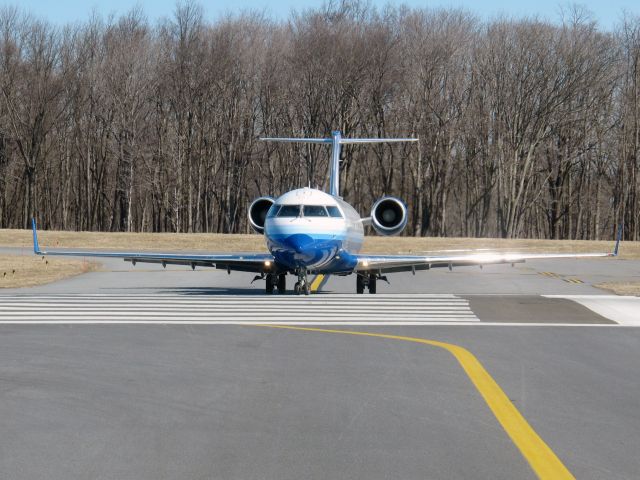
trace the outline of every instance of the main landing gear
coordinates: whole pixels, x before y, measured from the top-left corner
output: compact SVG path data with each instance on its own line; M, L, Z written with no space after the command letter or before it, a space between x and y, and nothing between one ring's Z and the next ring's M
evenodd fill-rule
M356 290L357 294L363 294L366 287L370 294L376 294L377 290L377 279L383 280L389 282L385 276L378 275L374 273L356 273Z
M273 294L275 289L277 288L279 294L284 294L286 291L286 272L281 274L267 274L265 279L266 281L266 294Z
M297 270L298 282L294 286L294 293L298 295L301 294L310 295L310 285L307 280L307 274L306 270Z

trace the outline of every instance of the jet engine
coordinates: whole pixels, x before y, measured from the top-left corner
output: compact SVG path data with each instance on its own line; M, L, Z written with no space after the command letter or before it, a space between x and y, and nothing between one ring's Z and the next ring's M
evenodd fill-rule
M407 213L407 207L401 200L395 197L383 197L375 202L371 211L371 224L377 233L382 235L389 236L396 235L402 232L406 225L408 220Z
M248 217L249 217L249 221L253 229L258 233L263 234L266 217L268 211L275 201L272 197L259 197L253 201L249 208Z

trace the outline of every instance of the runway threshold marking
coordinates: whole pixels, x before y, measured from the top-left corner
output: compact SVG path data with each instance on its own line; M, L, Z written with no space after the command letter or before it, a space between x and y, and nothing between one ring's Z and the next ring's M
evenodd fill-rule
M365 336L419 343L442 348L454 356L485 401L503 428L540 479L559 480L576 479L550 448L535 431L509 399L501 388L472 353L460 346L438 341L419 338L367 332L263 324L254 324L253 326L315 332Z

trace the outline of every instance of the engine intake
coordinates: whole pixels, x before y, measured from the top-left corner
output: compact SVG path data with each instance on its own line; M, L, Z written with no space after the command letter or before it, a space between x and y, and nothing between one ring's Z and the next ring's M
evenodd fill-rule
M381 235L390 236L400 234L407 225L408 218L406 205L399 199L395 197L383 197L374 203L371 212L371 223L376 232Z
M263 234L266 217L268 211L275 202L274 198L268 197L259 197L253 201L249 208L248 216L250 224L257 233Z

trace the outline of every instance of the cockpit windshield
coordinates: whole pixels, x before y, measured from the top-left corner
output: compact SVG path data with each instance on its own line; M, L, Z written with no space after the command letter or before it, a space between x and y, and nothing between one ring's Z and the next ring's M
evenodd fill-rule
M309 205L275 205L268 211L268 217L270 218L275 216L280 218L285 217L291 218L300 217L324 217L343 218L342 214L337 206Z
M280 209L277 215L279 217L296 217L300 216L300 205L283 205Z
M328 215L326 210L324 206L318 205L304 205L303 210L303 215L306 217L327 217Z

